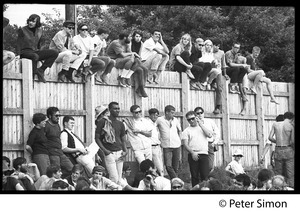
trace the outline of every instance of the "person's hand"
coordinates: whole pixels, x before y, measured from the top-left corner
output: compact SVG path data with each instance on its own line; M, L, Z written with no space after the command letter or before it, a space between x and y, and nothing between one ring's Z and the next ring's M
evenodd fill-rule
M127 154L127 151L122 151L121 156L119 159L124 161Z
M159 42L162 43L163 41L161 33L159 33Z
M224 76L226 80L230 80L230 78L226 73Z
M28 163L27 166L30 167L37 167L37 164L33 163Z
M78 151L82 153L83 155L87 154L87 150L84 148L78 148Z
M198 158L198 153L192 152L191 154L192 158L194 161L198 161L199 157Z
M192 69L193 66L190 64L189 63L186 67L188 68L186 69Z
M134 129L132 131L136 136L139 132L140 134L140 130Z

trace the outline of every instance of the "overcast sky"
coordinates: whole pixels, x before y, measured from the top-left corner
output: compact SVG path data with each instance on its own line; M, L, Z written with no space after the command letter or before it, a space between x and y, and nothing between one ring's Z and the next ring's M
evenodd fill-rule
M19 26L24 26L26 25L26 21L31 14L35 14L40 15L42 23L43 21L44 23L44 16L42 16L42 13L47 13L55 15L55 11L51 8L55 8L58 9L61 13L61 18L65 18L65 4L6 4L9 6L7 10L3 13L3 16L9 19L11 25L15 24Z

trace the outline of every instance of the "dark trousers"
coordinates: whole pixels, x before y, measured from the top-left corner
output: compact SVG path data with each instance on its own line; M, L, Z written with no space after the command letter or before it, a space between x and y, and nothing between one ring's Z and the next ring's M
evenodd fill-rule
M207 179L209 172L209 162L208 155L203 154L199 154L199 158L198 161L194 161L191 155L192 154L188 154L188 161L190 169L192 185L193 187L199 183L201 179L201 181L207 180Z
M199 67L197 71L201 71L200 72L198 79L195 76L195 79L201 83L203 83L207 81L207 79L208 75L212 68L212 67L211 63L210 63L197 62L192 65L195 66ZM192 73L194 72L191 69Z
M228 67L226 70L226 74L231 78L230 83L242 83L244 75L248 72L247 71L245 68L233 67Z
M57 50L51 49L43 49L45 50L29 51L23 51L20 56L20 58L26 58L32 60L32 63L33 73L36 73L37 67L37 62L40 61L44 60L43 65L42 63L41 69L45 70L47 68L52 66L58 56L59 52Z
M216 106L222 106L222 95L224 95L224 85L222 83L222 78L223 78L222 74L218 74L215 80L215 81L217 85L216 94Z
M164 164L165 162L166 169L170 178L171 179L176 178L178 173L179 165L180 155L181 147L177 147L179 148L163 148Z
M131 69L134 71L133 78L134 76L135 86L135 90L137 90L140 86L143 90L144 89L148 74L149 71L148 70L142 63L139 58L135 58Z

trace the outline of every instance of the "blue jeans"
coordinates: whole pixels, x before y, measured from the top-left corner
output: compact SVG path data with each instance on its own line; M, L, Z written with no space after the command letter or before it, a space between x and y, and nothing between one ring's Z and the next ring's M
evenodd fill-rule
M207 179L209 172L209 164L208 155L204 154L199 154L199 158L196 162L192 157L191 154L188 154L188 161L190 169L191 176L192 186L193 187L199 183L201 178L201 181L207 180Z
M180 152L180 147L176 148L163 148L164 160L164 164L165 162L166 169L171 180L172 179L177 177L177 175L179 166Z
M213 169L214 165L214 148L211 143L208 143L208 155L209 167L209 171L211 171Z
M274 155L275 161L275 166L274 170L275 174L282 175L287 178L287 182L290 187L294 187L294 150L291 148L293 147L277 147L276 146ZM285 167L285 170L282 168Z
M45 175L46 173L47 168L50 164L50 160L49 155L45 154L36 154L35 156L34 154L32 158L34 163L36 163L38 168L40 172L40 175Z

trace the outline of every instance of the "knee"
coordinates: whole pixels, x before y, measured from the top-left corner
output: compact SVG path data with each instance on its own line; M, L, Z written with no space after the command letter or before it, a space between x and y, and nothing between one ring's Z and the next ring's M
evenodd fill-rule
M59 51L55 49L51 49L51 51L50 55L53 57L57 57L59 55ZM72 53L71 52L71 54L72 54Z

